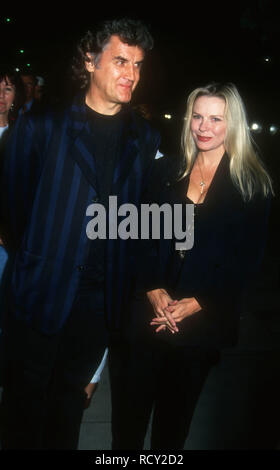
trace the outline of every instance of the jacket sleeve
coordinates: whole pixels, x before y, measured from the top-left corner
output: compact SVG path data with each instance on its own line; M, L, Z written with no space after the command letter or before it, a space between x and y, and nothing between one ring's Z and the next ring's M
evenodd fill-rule
M228 228L230 235L231 242L227 248L225 256L217 261L212 267L212 273L210 272L208 277L208 282L201 286L201 291L195 296L202 308L206 310L211 310L215 308L223 309L227 306L233 306L239 298L239 296L254 278L261 265L266 245L268 222L270 206L270 198L265 198L258 196L244 205L241 218L236 226L234 219Z
M136 290L147 291L165 286L164 271L161 266L163 260L160 258L160 239L154 238L152 236L152 220L150 216L149 223L149 236L145 239L141 238L139 242L138 259L138 270L136 280ZM169 185L168 174L170 177L170 166L169 157L163 156L154 160L142 200L142 205L151 206L152 204L161 205L161 194L168 183ZM143 223L147 224L148 220L140 220L140 226L141 228ZM161 237L161 230L159 226L159 233Z

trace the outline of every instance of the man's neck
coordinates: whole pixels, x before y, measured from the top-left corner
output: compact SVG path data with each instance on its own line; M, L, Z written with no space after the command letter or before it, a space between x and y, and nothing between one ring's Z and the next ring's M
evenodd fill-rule
M117 103L109 103L104 104L104 102L100 100L96 99L92 93L88 92L86 96L86 100L85 101L87 105L88 106L95 111L100 114L107 115L114 115L118 113L121 109L121 104Z

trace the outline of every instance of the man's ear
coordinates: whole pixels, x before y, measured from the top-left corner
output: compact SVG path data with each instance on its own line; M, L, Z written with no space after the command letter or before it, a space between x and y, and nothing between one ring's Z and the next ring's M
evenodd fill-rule
M89 72L93 72L95 71L94 58L93 54L87 53L86 52L87 58L85 61L85 66L87 71Z

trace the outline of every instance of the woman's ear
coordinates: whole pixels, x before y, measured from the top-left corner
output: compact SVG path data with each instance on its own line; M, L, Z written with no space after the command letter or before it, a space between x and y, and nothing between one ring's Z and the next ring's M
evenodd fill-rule
M94 58L93 54L87 53L86 52L87 59L85 61L85 66L87 71L89 72L93 72L95 71Z

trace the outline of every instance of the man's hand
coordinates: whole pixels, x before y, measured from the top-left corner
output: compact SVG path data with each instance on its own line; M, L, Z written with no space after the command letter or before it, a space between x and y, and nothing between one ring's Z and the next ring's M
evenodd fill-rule
M85 398L84 409L85 409L89 408L93 394L94 394L98 386L98 383L89 383L84 389L86 397Z

